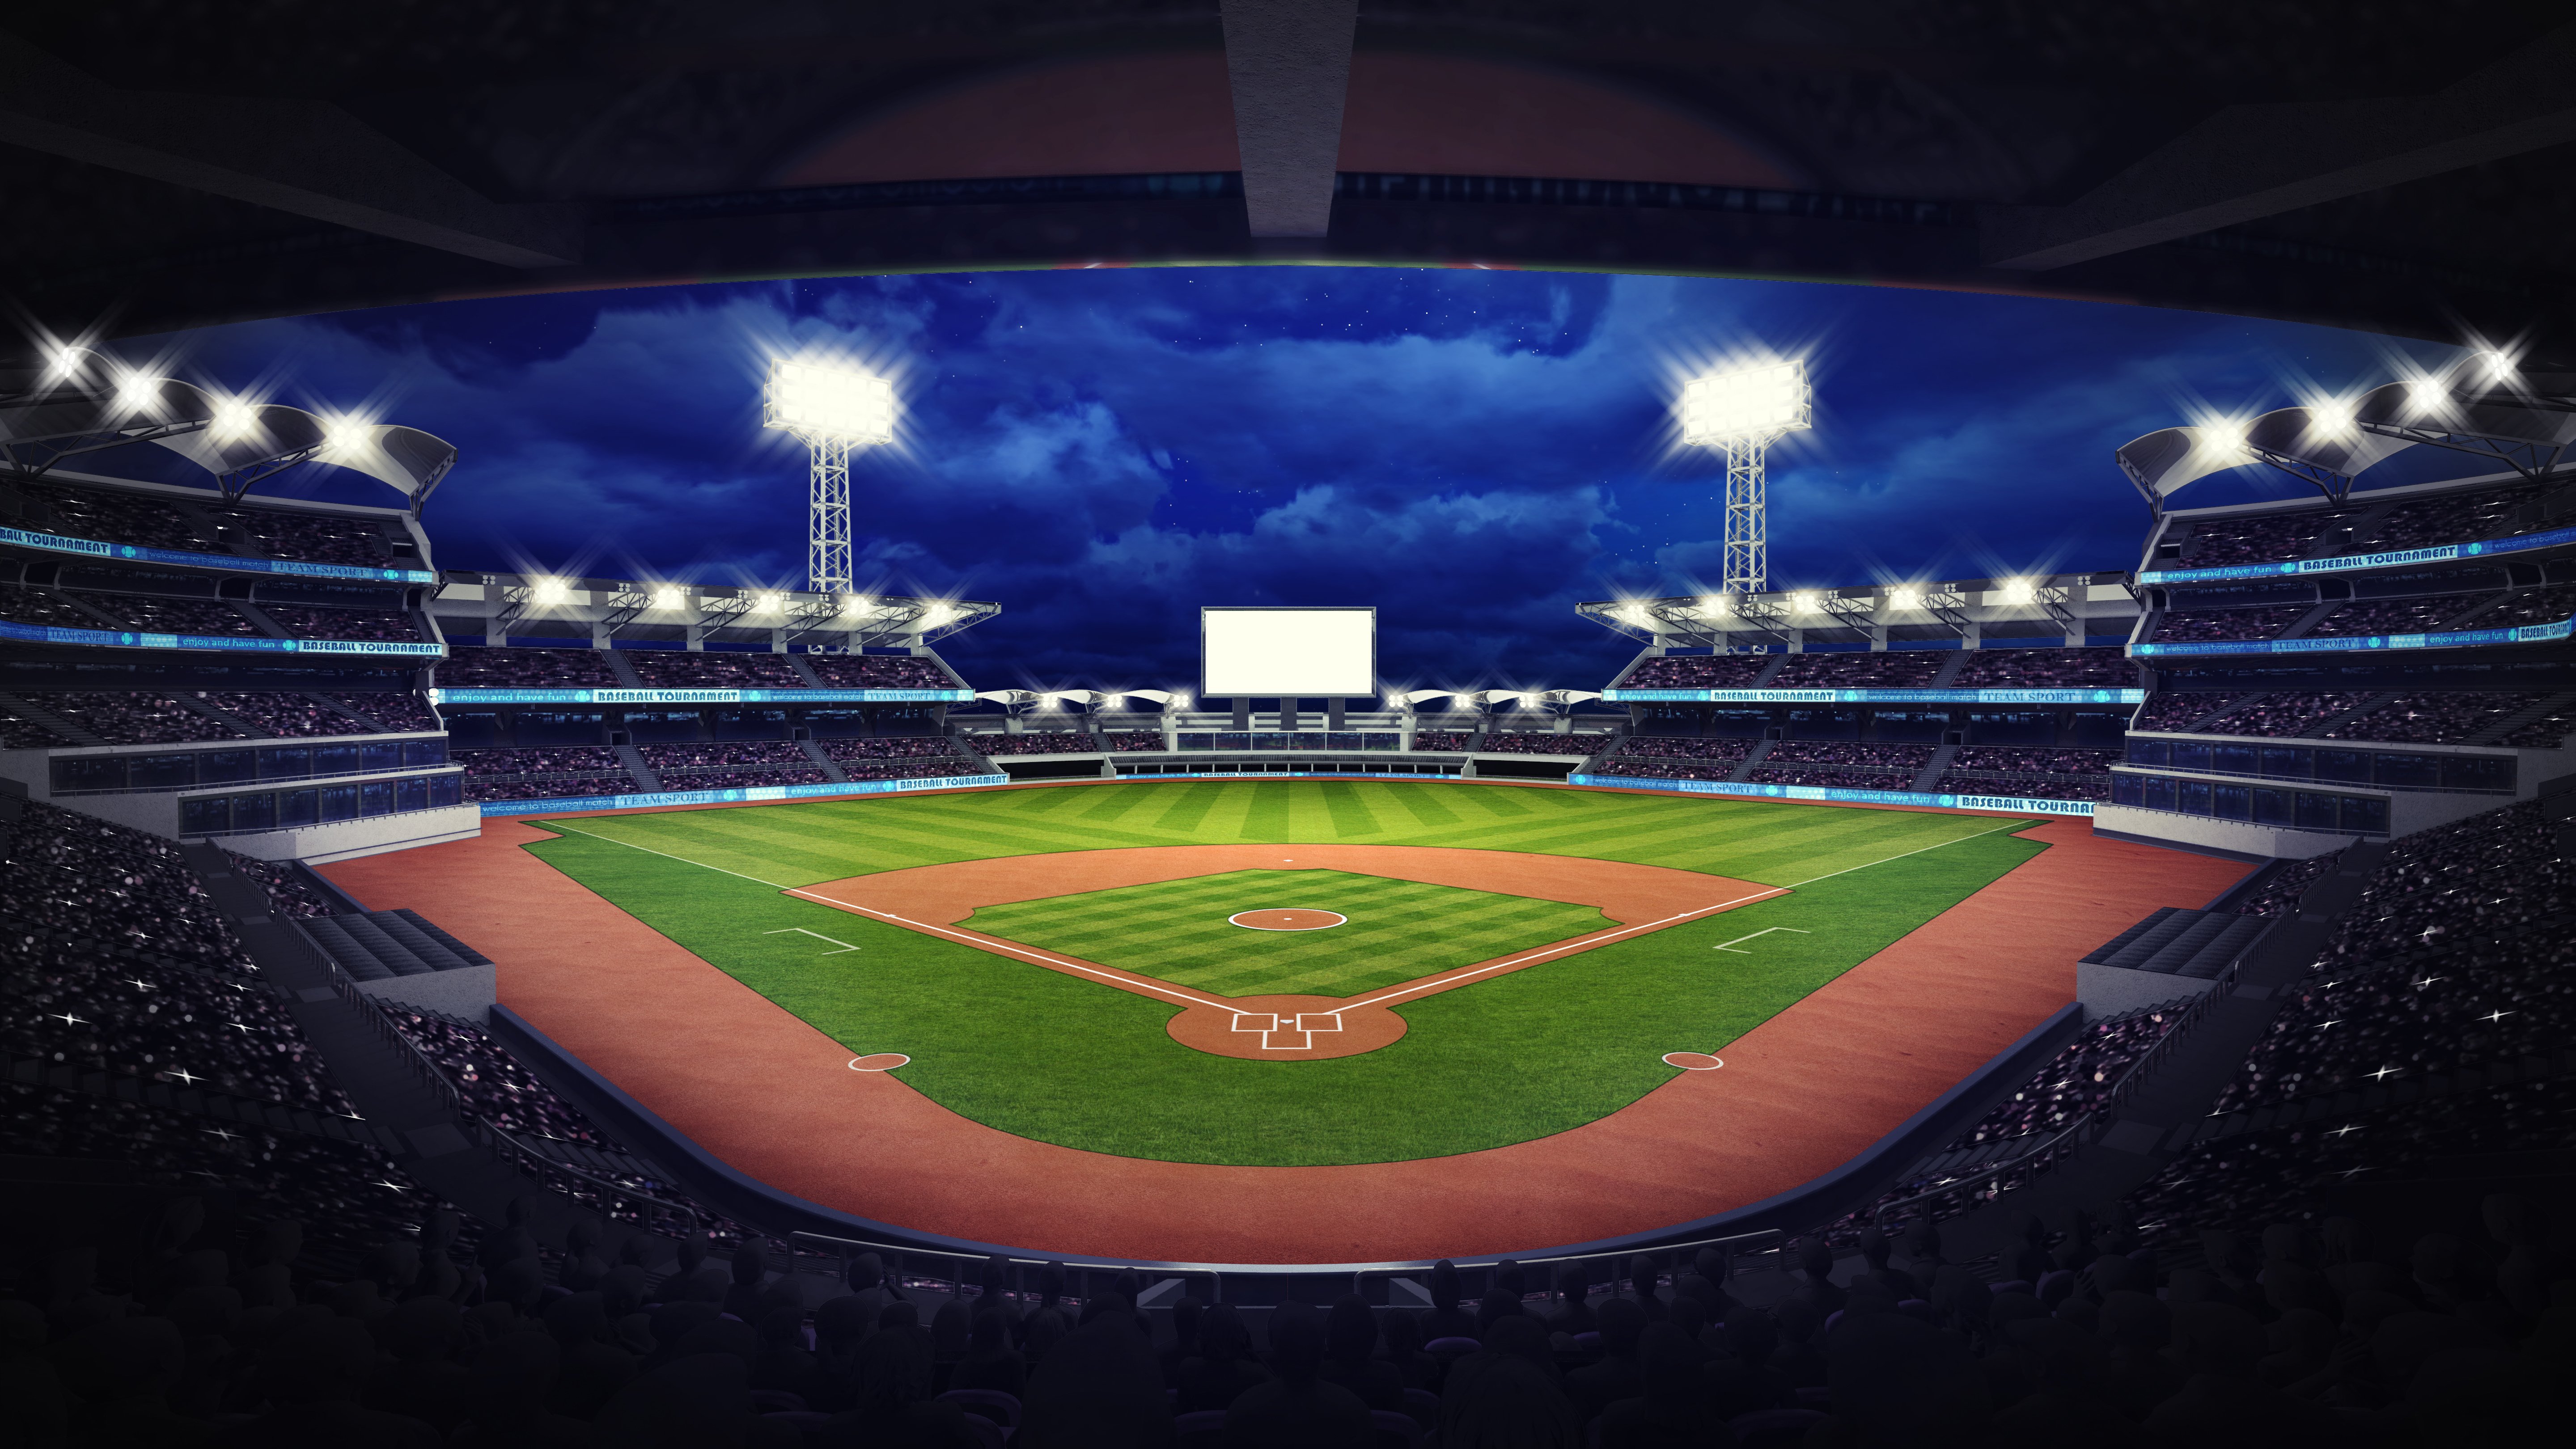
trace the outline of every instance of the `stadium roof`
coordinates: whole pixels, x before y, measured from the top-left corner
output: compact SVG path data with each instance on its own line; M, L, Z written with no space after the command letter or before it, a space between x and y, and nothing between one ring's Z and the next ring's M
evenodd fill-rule
M1630 0L1457 0L1344 7L1265 0L990 0L957 4L472 0L385 9L296 0L250 8L98 0L21 11L0 43L12 85L0 101L7 291L39 324L69 337L425 299L760 276L1272 258L1790 276L2087 297L2332 323L2445 340L2522 337L2538 361L2576 361L2562 222L2576 161L2576 33L2562 6L2398 0L2370 7L2190 0L2155 6L1996 6L1973 0L1819 0L1792 8Z

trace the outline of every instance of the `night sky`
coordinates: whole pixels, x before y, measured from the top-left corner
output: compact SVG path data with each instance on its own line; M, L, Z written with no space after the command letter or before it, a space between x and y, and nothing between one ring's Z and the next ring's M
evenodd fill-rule
M1698 591L1720 573L1723 465L1716 453L1677 447L1670 409L1681 379L1717 360L1766 349L1809 358L1818 425L1771 455L1772 586L1836 585L2134 566L2147 514L2111 459L2117 444L2206 408L2241 414L2376 383L2449 349L2330 329L2134 307L1818 284L1459 270L1278 267L1021 272L696 286L450 303L241 325L119 344L181 376L307 406L358 408L447 437L462 455L425 514L441 566L802 586L803 448L759 427L759 381L772 352L820 350L860 360L897 379L905 416L902 443L853 458L853 490L866 586L1000 601L1004 614L941 646L977 687L1185 687L1198 676L1195 609L1204 604L1375 604L1383 672L1399 687L1598 687L1635 647L1574 615L1579 599ZM310 468L280 491L384 503L377 485ZM2295 485L2242 470L2187 497L2289 496Z

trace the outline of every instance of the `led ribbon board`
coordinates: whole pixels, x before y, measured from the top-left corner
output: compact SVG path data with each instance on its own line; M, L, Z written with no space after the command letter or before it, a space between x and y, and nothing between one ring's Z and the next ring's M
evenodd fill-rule
M1936 703L1959 704L2135 704L2143 702L2146 692L2141 688L1923 689L1638 689L1616 688L1603 691L1602 700L1613 703L1687 702L1777 704L1863 703L1867 704Z
M1203 654L1202 697L1355 698L1375 695L1375 610L1371 607L1323 608L1206 608L1201 609Z
M445 646L429 642L287 639L228 636L199 636L135 631L131 632L28 625L0 620L0 638L42 643L130 648L282 653L319 653L444 658Z
M427 571L378 568L208 554L125 545L0 527L0 543L53 552L137 562L303 577L380 582L435 583L438 575Z
M2130 645L2127 653L2139 657L2158 657L2335 652L2461 647L2562 640L2570 637L2572 619L2563 619L2555 622L2507 628L2463 630L2435 633L2342 636L2280 640L2228 641L2200 641Z
M453 687L428 690L433 704L614 704L871 703L876 704L972 702L974 693L963 689L640 689L636 688L554 689L491 687Z
M2194 569L2142 571L2136 577L2141 585L2269 578L2291 575L2332 573L2402 566L2429 562L2468 559L2546 548L2576 542L2576 527L2511 538L2331 558Z
M2096 801L2033 798L1905 791L1888 791L1612 775L1573 774L1568 781L1578 785L1807 801L1925 806L2006 813L2092 816Z
M741 788L687 792L661 792L532 800L486 801L478 806L483 817L537 813L771 801L884 793L994 786L1010 783L1007 774Z

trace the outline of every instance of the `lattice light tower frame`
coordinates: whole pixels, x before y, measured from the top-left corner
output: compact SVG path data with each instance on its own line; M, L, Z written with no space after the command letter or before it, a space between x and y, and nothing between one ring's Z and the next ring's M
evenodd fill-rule
M852 558L853 538L848 459L853 446L888 444L893 440L895 407L892 383L862 371L784 358L774 358L765 390L763 427L786 431L807 445L809 458L808 590L844 597L855 592Z
M1722 593L1738 598L1767 589L1767 452L1786 433L1812 428L1812 391L1801 359L1711 374L1684 385L1681 408L1683 440L1689 444L1722 446L1727 466Z

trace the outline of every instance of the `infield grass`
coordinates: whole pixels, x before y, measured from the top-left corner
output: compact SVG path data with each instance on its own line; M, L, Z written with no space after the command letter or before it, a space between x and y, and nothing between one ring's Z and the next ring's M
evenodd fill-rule
M1595 907L1336 871L1277 871L1256 869L983 907L965 923L977 931L1222 996L1313 994L1348 997L1615 925ZM1307 931L1255 931L1230 924L1229 915L1245 910L1290 907L1330 910L1349 917L1343 926Z
M1660 1054L1724 1046L2045 848L2014 835L2034 820L1429 783L1280 781L1129 784L536 821L565 835L530 847L538 856L860 1054L898 1050L914 1058L896 1077L962 1116L1020 1136L1121 1156L1240 1165L1325 1165L1408 1160L1503 1146L1571 1129L1616 1111L1677 1074ZM778 889L939 860L1251 839L1459 846L1640 861L1795 887L1792 893L1403 1004L1408 1035L1378 1052L1310 1063L1216 1057L1178 1045L1164 1031L1170 1004L782 894ZM800 930L861 947L847 953Z

